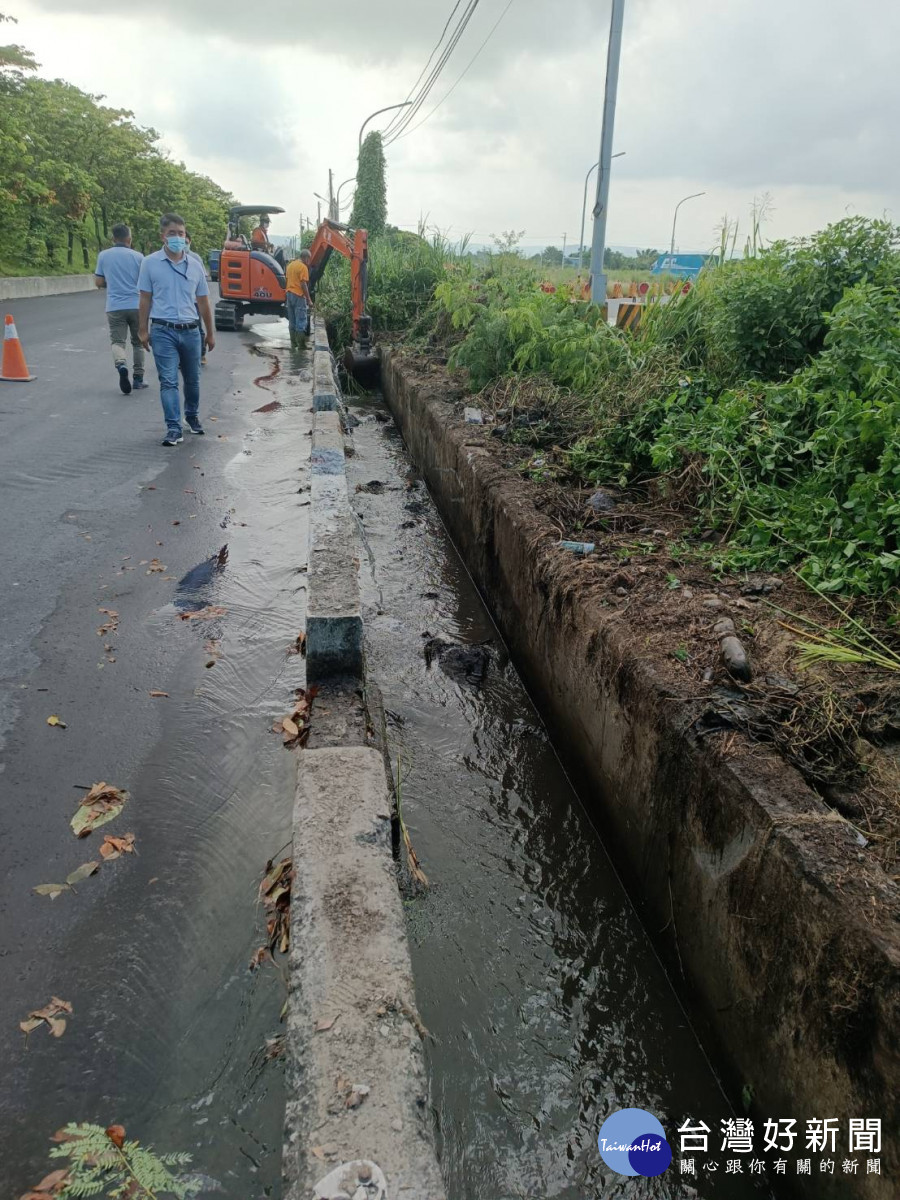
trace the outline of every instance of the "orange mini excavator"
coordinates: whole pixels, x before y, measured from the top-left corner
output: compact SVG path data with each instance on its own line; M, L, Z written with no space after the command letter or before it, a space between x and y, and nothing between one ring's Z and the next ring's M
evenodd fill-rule
M229 231L219 262L219 299L215 308L216 330L237 331L242 328L245 315L258 313L286 316L285 269L279 256L262 249L255 249L239 231L240 217L285 211L275 206L234 206L229 213ZM366 310L368 251L366 229L356 230L326 219L321 224L310 247L309 286L312 296L334 250L351 261L352 345L345 350L344 359L347 369L363 382L377 378L378 364L372 341L371 319Z

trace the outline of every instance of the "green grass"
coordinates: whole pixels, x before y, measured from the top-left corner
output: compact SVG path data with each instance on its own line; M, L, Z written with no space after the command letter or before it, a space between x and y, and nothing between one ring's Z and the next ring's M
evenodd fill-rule
M92 267L86 268L79 266L66 267L58 265L54 268L47 264L42 264L38 267L11 263L0 258L0 278L13 278L41 276L59 276L88 274L92 273Z

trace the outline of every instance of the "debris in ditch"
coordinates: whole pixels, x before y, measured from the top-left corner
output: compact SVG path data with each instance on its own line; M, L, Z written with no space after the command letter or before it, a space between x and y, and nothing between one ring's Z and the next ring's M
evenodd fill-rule
M429 636L423 647L426 664L429 668L436 659L442 669L452 677L460 678L471 685L478 686L483 682L491 657L491 651L485 644L463 645L446 641L439 637Z
M422 868L412 844L410 836L403 817L402 802L402 764L398 757L397 770L396 797L396 811L402 840L406 851L408 872L415 883L422 887L426 888L430 885L428 879Z
M168 698L169 694L164 691L156 689L151 689L148 693L149 697L154 698Z
M66 1018L60 1014L73 1015L73 1007L71 1003L54 996L44 1008L30 1012L27 1019L20 1022L19 1027L25 1033L26 1037L44 1023L48 1025L51 1035L56 1038L61 1037L65 1031L67 1023Z
M149 575L155 573L163 573L167 568L158 558L154 558L149 562L146 574Z
M370 1086L363 1084L353 1084L345 1098L345 1107L352 1110L358 1108L369 1095L371 1091Z
M301 631L297 636L294 642L288 647L287 652L288 656L296 655L305 656L306 652L306 633Z
M112 820L120 814L129 797L129 793L104 782L94 784L81 802L70 823L73 830L78 838L88 836L95 828Z
M264 1058L268 1061L272 1061L284 1056L286 1047L284 1035L277 1035L276 1037L265 1039L266 1046Z
M259 896L263 903L266 913L267 944L257 949L249 965L251 970L260 965L268 956L273 958L276 949L283 954L288 953L290 942L290 907L291 891L294 875L292 858L286 857L274 866L271 860L266 864L266 872L260 885Z
M617 501L611 494L603 489L599 489L590 496L588 503L591 509L597 513L612 511L616 506Z
M559 543L560 548L568 551L579 557L584 557L592 554L595 550L595 543L574 541L562 540Z
M356 492L363 492L371 494L379 495L383 493L385 489L384 482L376 479L365 483L360 483L356 485Z
M280 410L282 407L281 403L277 401L272 401L252 411L254 413L268 413Z
M314 1185L313 1200L331 1200L338 1197L364 1197L368 1200L388 1200L387 1181L383 1172L373 1160L354 1160L337 1167ZM322 1147L323 1152L329 1148ZM313 1148L314 1155L317 1148Z
M307 689L299 688L295 690L295 704L292 712L273 724L273 731L283 733L285 748L305 747L311 730L311 714L313 702L319 690L314 686Z
M747 653L743 645L736 635L736 630L732 618L724 617L715 622L713 631L720 641L720 649L725 667L734 678L744 682L750 682L752 678L752 671Z
M464 417L465 423L482 425L484 422L483 415L481 409L474 407L464 406Z
M66 724L61 720L59 716L54 714L48 717L46 723L50 726L62 729L67 728Z

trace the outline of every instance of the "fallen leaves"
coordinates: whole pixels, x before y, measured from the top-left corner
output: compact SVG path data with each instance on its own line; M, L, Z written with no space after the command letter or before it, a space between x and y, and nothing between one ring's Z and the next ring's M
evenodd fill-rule
M327 1032L331 1030L339 1019L340 1015L339 1012L336 1016L330 1019L323 1019L318 1021L315 1026L315 1032L320 1033Z
M64 1195L62 1190L69 1179L69 1168L63 1168L49 1174L30 1190L18 1199L21 1200L45 1200L49 1197Z
M50 726L57 727L63 729L67 727L66 725L59 716L54 714L48 717L46 723Z
M292 859L287 856L276 865L270 860L266 865L266 871L259 890L259 897L263 902L266 914L267 943L255 952L250 963L250 970L254 970L270 957L274 958L276 949L283 954L288 953L290 942L290 907L291 891L294 875Z
M112 835L105 835L104 840L100 847L99 852L103 861L108 862L113 861L126 853L130 854L135 853L135 836L132 832L120 837L116 837Z
M183 621L209 619L225 615L228 611L225 607L214 605L209 605L197 611L179 612L178 615L179 619Z
M118 620L119 614L114 610L107 608L99 608L98 611L108 617L108 620L98 628L97 632L98 636L104 636L114 633L118 631Z
M167 569L166 565L162 564L158 558L155 558L150 561L146 574L149 575L155 573L164 573Z
M299 632L293 644L288 647L287 652L288 656L295 655L305 656L306 650L306 632Z
M315 686L308 689L299 688L295 690L295 704L292 712L273 724L273 732L283 733L284 745L288 748L305 747L310 734L312 705L318 690Z
M112 1125L105 1130L106 1135L113 1144L119 1149L123 1147L125 1140L125 1130L123 1126L119 1125Z
M86 837L96 828L114 819L122 810L129 797L129 793L104 782L95 784L83 799L70 823L77 837Z
M73 1014L73 1008L71 1003L54 996L44 1008L30 1012L27 1019L20 1022L20 1028L27 1036L43 1024L47 1024L53 1037L58 1038L62 1036L65 1031L67 1023L65 1018L59 1014Z
M81 865L67 877L66 882L69 887L81 882L92 875L100 868L100 861L91 861Z
M164 691L156 689L151 689L147 694L152 698L168 698L169 694Z

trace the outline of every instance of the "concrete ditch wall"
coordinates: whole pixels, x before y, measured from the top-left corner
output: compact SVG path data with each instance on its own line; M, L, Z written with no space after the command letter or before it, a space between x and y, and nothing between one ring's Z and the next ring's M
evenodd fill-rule
M90 274L78 275L42 277L0 277L0 300L31 298L95 290L94 276Z
M443 1200L444 1193L433 1145L422 1038L426 1033L417 1014L401 898L391 844L392 799L383 753L374 746L361 696L365 687L358 580L359 548L347 491L340 395L322 322L316 322L314 357L315 385L308 588L307 675L321 689L315 703L309 748L299 752L293 835L294 880L291 905L290 983L286 1020L288 1097L283 1168L285 1200L323 1200L360 1193L383 1200Z
M697 739L646 661L635 659L600 606L579 589L579 564L559 555L557 529L536 509L522 480L501 467L482 441L488 432L465 424L452 405L435 397L435 379L421 393L391 351L382 354L384 392L404 439L567 760L586 781L585 798L625 874L645 925L662 943L674 979L684 972L688 992L730 1068L733 1096L752 1088L755 1119L795 1117L802 1147L807 1119L841 1116L841 1149L847 1151L847 1117L880 1118L884 1132L881 1175L786 1177L784 1187L805 1200L842 1197L887 1200L895 1195L900 1168L898 1080L900 1076L900 954L896 933L868 918L870 895L852 896L852 866L844 890L824 881L807 837L832 815L794 771L770 755L726 759L715 746ZM836 859L852 864L856 851L850 831L832 823Z

